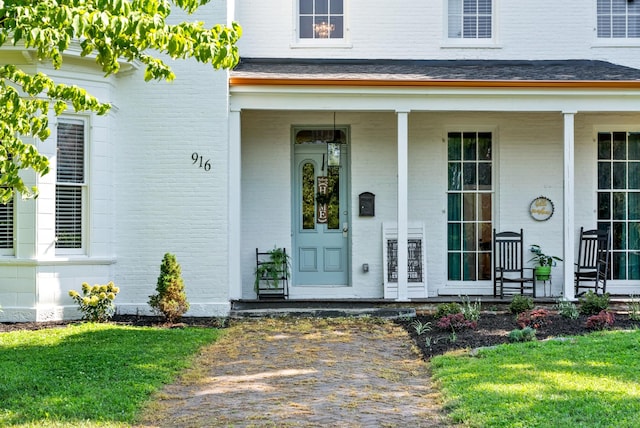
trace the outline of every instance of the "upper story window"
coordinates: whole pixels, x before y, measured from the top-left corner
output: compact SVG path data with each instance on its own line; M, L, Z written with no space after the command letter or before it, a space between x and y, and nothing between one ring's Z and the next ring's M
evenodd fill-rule
M640 1L624 0L597 0L597 34L598 38L640 38Z
M448 27L447 34L449 39L490 39L493 37L492 30L492 15L493 11L492 4L492 0L448 0Z
M344 0L299 0L299 39L344 39Z
M60 119L57 128L57 163L55 220L56 236L56 249L63 249L67 253L75 253L83 248L83 203L86 185L85 180L85 121L76 119Z

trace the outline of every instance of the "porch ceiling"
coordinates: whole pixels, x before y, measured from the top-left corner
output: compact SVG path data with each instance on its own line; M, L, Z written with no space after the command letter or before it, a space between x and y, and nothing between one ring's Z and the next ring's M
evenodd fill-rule
M467 87L486 88L570 88L593 89L640 89L640 70L603 61L583 60L545 60L531 61L485 60L334 60L310 59L243 58L230 75L230 86L254 85L359 86Z

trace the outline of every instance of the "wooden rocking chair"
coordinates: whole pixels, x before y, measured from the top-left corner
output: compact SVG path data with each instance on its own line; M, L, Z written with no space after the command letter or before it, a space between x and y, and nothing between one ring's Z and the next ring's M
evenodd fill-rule
M536 282L533 268L524 268L523 240L523 232L521 228L520 233L509 231L497 233L495 229L493 231L493 256L494 278L493 282L494 290L494 297L504 298L505 290L511 290L523 295L527 292L536 297ZM525 270L530 270L531 274L525 274Z
M597 295L601 289L602 294L606 293L606 285L608 273L610 246L610 229L604 230L593 229L585 231L581 226L580 233L580 240L575 273L575 295L580 296L590 289Z

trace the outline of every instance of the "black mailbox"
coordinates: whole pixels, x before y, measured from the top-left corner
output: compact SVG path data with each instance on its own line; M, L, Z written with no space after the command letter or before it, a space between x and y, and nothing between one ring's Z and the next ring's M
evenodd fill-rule
M368 192L364 192L359 195L359 216L375 216L375 194Z

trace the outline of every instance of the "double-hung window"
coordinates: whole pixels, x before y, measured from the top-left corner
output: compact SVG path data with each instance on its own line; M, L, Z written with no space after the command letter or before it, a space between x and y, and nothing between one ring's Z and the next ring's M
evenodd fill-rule
M597 0L597 34L598 38L640 38L640 1L618 0Z
M300 40L317 39L344 39L344 0L299 0L299 33L298 35Z
M640 132L599 132L597 140L598 148L598 190L597 194L598 212L598 228L611 230L612 244L612 253L609 271L611 279L628 280L640 280Z
M447 227L448 280L453 281L491 280L492 222L492 171L493 167L492 152L492 132L449 132L448 137L448 187L447 192L448 206L447 210L448 214Z
M85 190L85 121L75 119L62 119L58 122L57 131L57 163L55 217L56 241L56 249L60 249L66 253L79 253L83 247L83 221Z
M448 18L447 35L449 39L482 39L486 40L493 38L493 9L492 4L493 0L448 0Z

